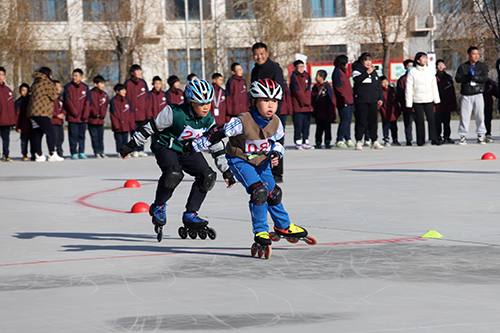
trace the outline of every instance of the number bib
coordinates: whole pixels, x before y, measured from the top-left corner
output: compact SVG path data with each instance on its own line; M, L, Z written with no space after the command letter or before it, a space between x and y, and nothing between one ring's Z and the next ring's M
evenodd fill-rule
M270 152L272 144L267 140L265 139L263 140L246 140L245 143L245 151L249 158L255 157L255 156L263 154L267 154Z
M206 128L199 129L195 129L188 125L189 126L186 126L184 130L179 137L178 140L181 141L198 138L199 137L203 135L203 134L206 130Z

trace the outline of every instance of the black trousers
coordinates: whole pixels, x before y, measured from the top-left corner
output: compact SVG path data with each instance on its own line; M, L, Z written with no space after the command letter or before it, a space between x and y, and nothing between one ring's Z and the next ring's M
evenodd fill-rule
M485 108L484 113L485 119L484 119L486 130L486 135L491 135L491 124L493 117L493 110L486 110Z
M36 152L34 148L33 137L33 132L31 131L29 132L23 132L20 134L21 150L23 157L28 157L28 147L29 145L31 156L33 158Z
M61 157L63 157L63 150L62 145L64 141L64 125L54 125L53 123L53 127L55 136L55 147L57 154Z
M415 113L413 112L403 112L403 116L405 131L405 135L406 141L407 143L411 143L413 139L412 132L413 123L415 120Z
M421 146L425 144L425 129L424 112L427 119L428 125L429 139L432 141L437 141L436 127L435 123L434 110L434 106L432 102L430 103L414 103L415 117L416 127L417 145Z
M10 141L10 134L11 126L0 126L0 135L2 139L2 153L7 157L9 157L9 153L10 153L9 149Z
M42 146L41 141L44 134L46 135L46 139L49 152L51 155L55 150L55 136L53 126L50 118L46 117L39 116L31 117L31 119L35 121L40 127L33 129L33 135L34 149L37 154L42 155Z
M449 139L451 135L451 129L450 124L451 116L451 112L437 112L433 115L435 115L436 131L437 138L440 139L441 137L445 139Z
M327 120L321 119L316 119L316 131L315 135L316 143L317 145L321 145L322 141L323 133L325 134L325 144L329 146L332 140L332 135L331 122Z
M159 167L164 173L167 169L167 167L173 165L181 167L182 170L195 178L195 180L191 187L191 190L185 207L187 212L198 212L208 192L202 190L199 184L203 181L202 176L202 171L207 168L210 168L202 153L197 153L190 155L185 155L179 154L168 148L157 143L152 143L151 149L155 156ZM159 181L156 193L156 201L158 204L162 204L168 201L173 194L174 190L165 188Z
M120 149L121 149L123 145L127 144L129 140L129 133L131 132L114 132L114 136L115 142L116 151L119 155Z
M104 145L103 141L104 135L104 125L88 124L88 129L90 134L92 146L94 154L99 154L104 153Z
M70 150L70 155L79 154L84 154L85 148L85 134L87 126L87 123L82 123L68 122L68 135Z
M378 131L378 122L377 115L378 117L377 103L355 103L355 135L356 141L361 141L365 132L368 123L368 128L370 136L372 143L378 139L377 129Z

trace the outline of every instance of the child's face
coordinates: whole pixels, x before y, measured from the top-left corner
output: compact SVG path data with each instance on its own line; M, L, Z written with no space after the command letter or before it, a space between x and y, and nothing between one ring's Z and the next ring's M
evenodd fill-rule
M445 64L443 63L445 62L439 62L437 66L437 70L440 71L444 71L446 68Z
M76 72L75 71L72 75L72 79L73 83L78 84L82 81L83 77L80 73Z
M405 68L405 70L407 70L412 67L414 66L414 62L409 62Z
M28 94L28 88L24 87L21 87L19 91L22 97L26 97Z
M366 68L370 68L372 65L372 59L370 58L365 59L367 60L362 61L362 63Z
M316 82L321 84L325 82L324 81L323 77L318 74L316 76Z
M305 69L305 65L303 64L297 64L299 65L295 66L295 70L300 73L302 73L300 74L304 73Z
M180 89L180 81L176 81L173 85L172 87L175 89L178 89L176 90Z
M105 82L101 82L97 83L94 83L94 86L98 88L99 90L103 91L105 86Z
M0 83L3 83L5 81L6 75L4 71L0 71Z
M142 70L135 70L135 71L131 73L131 76L135 79L137 80L142 78Z
M127 92L127 91L126 89L122 89L118 91L117 90L117 95L122 96L120 97L125 97Z
M58 92L58 94L60 94L62 90L62 87L60 83L56 83L56 88Z
M154 89L158 91L160 91L162 87L163 84L162 81L156 80L158 81L154 81Z
M201 117L205 117L209 114L211 107L211 102L206 103L202 103L190 102L191 105L194 111L197 115Z
M219 77L215 79L213 79L213 83L219 87L221 87L223 84L223 77Z
M427 56L422 56L417 60L419 61L417 61L420 66L426 66L428 64L428 60Z
M382 79L381 84L383 88L384 89L388 89L389 85L389 81L387 80L383 80Z
M235 65L235 69L236 70L232 71L232 74L238 77L242 77L243 75L243 69L241 65L237 65L236 67Z
M257 98L256 102L256 106L257 110L261 116L268 118L272 117L276 112L278 107L278 101L277 99L265 98Z

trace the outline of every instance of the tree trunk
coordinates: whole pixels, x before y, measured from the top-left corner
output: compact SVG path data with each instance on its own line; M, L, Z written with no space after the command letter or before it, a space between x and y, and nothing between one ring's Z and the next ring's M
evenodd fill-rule
M383 66L383 75L389 78L389 70L391 53L393 46L393 45L389 43L387 46L383 46L384 53Z
M116 49L119 66L119 80L122 84L126 81L129 75L128 70L128 60L129 56L128 51L129 37L124 37L116 36Z

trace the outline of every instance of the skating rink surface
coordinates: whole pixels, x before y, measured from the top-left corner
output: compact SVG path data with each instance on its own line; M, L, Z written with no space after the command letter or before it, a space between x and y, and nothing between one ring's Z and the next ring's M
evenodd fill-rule
M273 244L272 257L268 260L250 257L250 248L253 242L247 196L240 183L227 190L220 178L199 212L217 232L217 240L180 239L177 233L192 177L186 176L168 205L168 220L163 241L157 242L149 214L129 214L132 204L153 201L159 172L154 157L120 160L115 157L112 132L105 132L106 160L94 159L48 163L21 162L18 157L14 163L0 163L0 332L201 332L224 331L275 332L500 332L500 148L499 121L493 122L495 144L479 145L475 143L475 125L471 124L468 146L391 147L380 151L345 149L298 151L288 149L285 159L284 205L294 223L304 226L319 240L317 245L291 244L284 240ZM18 134L11 133L11 156L19 157ZM444 235L441 239L420 239L430 229ZM127 179L139 180L141 188L122 188ZM485 152L493 152L499 160L480 160ZM287 127L287 147L291 149L293 127ZM86 153L92 157L90 141L87 137ZM457 122L453 122L453 138L457 138ZM399 140L404 142L401 122ZM311 140L316 128L311 125ZM67 137L63 147L68 152Z

